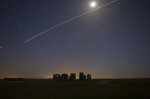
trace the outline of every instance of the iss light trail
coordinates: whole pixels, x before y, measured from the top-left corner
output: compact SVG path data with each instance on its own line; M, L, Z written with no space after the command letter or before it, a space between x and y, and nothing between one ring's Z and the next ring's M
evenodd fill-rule
M118 0L114 0L110 2L98 7L94 9L79 15L72 18L68 20L64 21L59 24L48 29L30 38L23 42L22 44L25 44L39 36L43 34L56 28L65 24L78 18L92 12L101 8L109 5L116 2Z

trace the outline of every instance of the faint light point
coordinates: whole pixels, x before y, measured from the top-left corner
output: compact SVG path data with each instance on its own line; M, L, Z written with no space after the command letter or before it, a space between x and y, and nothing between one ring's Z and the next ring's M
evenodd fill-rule
M21 23L20 25L19 23L18 27L22 27Z
M102 30L101 33L104 33L106 31Z
M31 49L28 51L33 52L35 51Z
M11 18L11 16L6 16L9 18Z

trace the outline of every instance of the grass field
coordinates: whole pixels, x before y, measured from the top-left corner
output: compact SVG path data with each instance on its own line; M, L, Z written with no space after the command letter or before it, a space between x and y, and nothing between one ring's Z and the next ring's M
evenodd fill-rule
M112 80L102 80L82 81L67 81L65 82L61 81L41 80L35 80L23 82L3 82L1 79L0 84L0 99L150 99L150 79L122 79L114 80L116 79Z

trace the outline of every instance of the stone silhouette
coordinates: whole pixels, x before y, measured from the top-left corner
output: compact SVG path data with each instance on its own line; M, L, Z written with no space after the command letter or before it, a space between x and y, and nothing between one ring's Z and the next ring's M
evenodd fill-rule
M76 73L71 73L69 79L69 80L73 81L76 80Z
M87 74L87 80L91 80L91 74Z
M79 80L86 80L86 74L85 76L83 72L80 72L79 75Z
M59 80L63 81L67 81L68 80L73 81L77 80L76 77L76 73L71 73L69 77L67 74L63 73L62 75L58 74L54 74L53 76L53 80L57 81L61 81ZM87 74L87 76L83 74L85 73L81 72L79 74L79 79L80 81L91 80L92 79L91 74Z
M68 80L68 75L67 74L62 74L61 79L61 80L66 81Z
M60 74L54 74L53 77L54 80L60 80L61 77Z

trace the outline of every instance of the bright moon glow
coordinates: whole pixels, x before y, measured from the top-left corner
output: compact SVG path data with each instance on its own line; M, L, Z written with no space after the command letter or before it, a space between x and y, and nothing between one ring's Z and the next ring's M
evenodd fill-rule
M92 7L95 7L96 5L96 1L95 3L94 1L90 3L91 8Z

